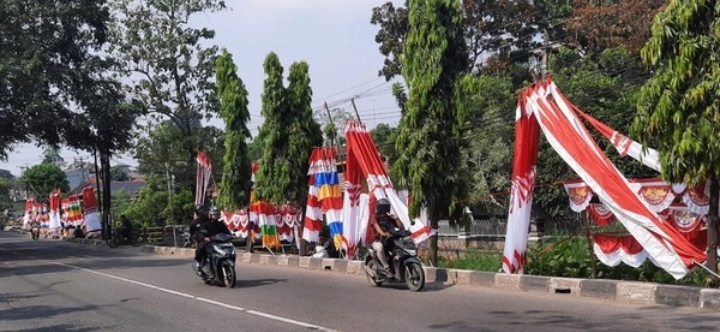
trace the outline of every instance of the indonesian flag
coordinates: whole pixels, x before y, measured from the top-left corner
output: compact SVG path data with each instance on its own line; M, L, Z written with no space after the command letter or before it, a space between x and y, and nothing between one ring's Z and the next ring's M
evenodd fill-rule
M49 199L50 201L49 230L51 231L55 231L59 230L62 226L60 218L60 190L55 190L50 193Z
M84 187L83 192L84 216L84 222L87 233L99 232L102 228L100 220L100 216L97 207L97 202L95 194L93 189L91 185Z
M34 199L27 199L26 201L23 218L23 226L27 226L33 219L33 208L35 204L35 203Z
M653 262L677 279L684 277L694 266L706 260L706 255L686 239L673 227L664 221L644 203L637 193L633 191L629 182L612 163L592 138L576 114L570 108L567 101L552 81L548 80L542 84L530 89L526 95L526 111L532 113L530 120L536 120L551 146L591 189L604 205L611 211L630 233L645 249Z
M204 151L199 151L197 155L197 159L198 165L197 164L195 203L196 205L204 202L205 194L208 187L211 176L212 167L210 159L207 156Z

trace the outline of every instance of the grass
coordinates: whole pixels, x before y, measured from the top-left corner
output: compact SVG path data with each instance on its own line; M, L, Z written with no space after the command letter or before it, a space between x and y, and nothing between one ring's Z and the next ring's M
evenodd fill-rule
M497 251L477 250L469 249L463 257L456 259L439 258L439 267L444 268L464 269L471 270L491 272L496 272L501 268L502 262L502 253Z

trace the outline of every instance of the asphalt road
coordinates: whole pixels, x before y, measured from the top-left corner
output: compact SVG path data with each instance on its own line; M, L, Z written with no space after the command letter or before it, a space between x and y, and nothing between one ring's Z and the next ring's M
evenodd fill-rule
M326 272L242 264L238 265L238 288L228 289L204 285L193 273L188 260L140 253L137 248L99 249L53 240L31 241L28 236L4 232L0 236L0 331L205 331L296 331L319 330L354 331L429 331L443 330L462 331L705 331L720 330L720 313L704 310L623 305L605 301L454 286L432 285L422 293L413 293L401 286L376 288L370 287L364 277Z

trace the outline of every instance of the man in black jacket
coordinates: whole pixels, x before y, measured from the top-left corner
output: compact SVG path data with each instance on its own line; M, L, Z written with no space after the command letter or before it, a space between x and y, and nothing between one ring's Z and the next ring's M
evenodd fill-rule
M231 234L224 222L220 221L220 210L216 207L211 207L209 215L209 219L201 224L198 230L198 248L196 251L196 260L201 266L208 252L209 248L207 244L209 243L212 236L222 233ZM203 266L203 269L209 278L213 278L212 269L205 269Z
M195 260L199 267L202 265L202 256L204 252L204 248L201 248L202 239L198 239L197 232L203 224L209 220L207 213L207 207L201 203L196 205L195 209L195 213L196 217L191 224L189 230L191 238L195 240L197 245L195 256Z

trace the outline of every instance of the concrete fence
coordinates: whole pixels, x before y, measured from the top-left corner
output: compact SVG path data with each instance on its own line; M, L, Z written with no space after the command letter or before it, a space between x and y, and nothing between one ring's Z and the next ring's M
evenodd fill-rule
M716 289L628 281L566 278L485 272L466 270L425 267L426 281L435 284L493 288L498 290L555 294L559 296L592 298L639 305L661 305L710 309L720 309L720 290ZM349 261L340 259L243 253L238 256L238 261L242 263L324 271L335 273L364 275L361 261ZM194 249L144 245L140 251L153 254L189 258L194 257ZM103 246L105 242L88 239L67 239L67 241L98 246Z

